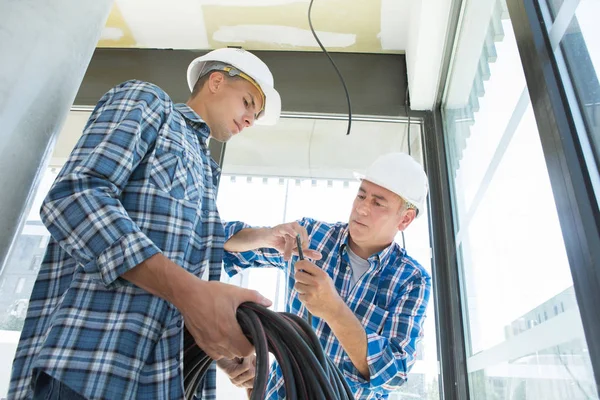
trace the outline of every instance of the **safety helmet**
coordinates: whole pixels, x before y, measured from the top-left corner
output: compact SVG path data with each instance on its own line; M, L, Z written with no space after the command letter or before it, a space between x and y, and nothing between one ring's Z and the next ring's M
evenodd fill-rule
M417 217L421 215L425 205L426 198L428 191L428 180L425 172L422 166L408 154L398 152L383 155L371 164L364 175L357 173L354 175L361 180L366 180L387 189L401 197L416 209L417 213Z
M192 91L201 73L205 74L204 67L207 62L218 62L226 66L234 67L237 71L230 71L230 69L219 69L230 73L230 75L237 74L248 80L256 86L264 94L265 98L262 115L256 120L256 124L263 125L273 125L277 123L281 112L281 101L279 93L275 90L273 76L267 65L261 60L250 52L237 48L221 48L210 52L193 60L190 64L187 71L187 79L190 91Z

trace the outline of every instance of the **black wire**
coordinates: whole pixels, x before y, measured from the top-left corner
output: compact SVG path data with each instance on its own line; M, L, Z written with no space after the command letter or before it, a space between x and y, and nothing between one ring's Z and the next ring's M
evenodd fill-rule
M324 53L326 55L333 66L336 72L339 77L344 89L347 101L348 109L348 122L347 135L351 134L350 133L352 120L352 113L351 102L348 90L344 79L342 75L334 61L325 48L318 37L313 27L311 14L312 12L313 0L311 0L310 3L308 13L308 20L311 31L315 39Z
M407 143L408 155L411 155L411 115L410 115L408 103L409 103L409 90L407 85L405 95L405 104L404 102L405 114L406 114L408 118L407 137ZM407 249L406 248L405 234L404 231L401 231L402 241L402 245L403 249Z
M409 103L409 90L407 85L405 96L405 114L407 115L408 119L407 138L407 142L408 154L411 155L411 115L410 115L408 103Z
M341 386L349 398L353 398L353 394L341 372L329 357L326 357L323 352L317 350L321 348L319 340L315 335L305 335L305 332L309 332L312 331L312 327L307 325L305 320L294 314L283 312L282 314L289 319L299 325L301 329L299 331L305 340L311 343L313 349L315 349L315 355L318 357L323 357L319 359L322 364L326 362L331 375L333 373L338 376L339 379L335 379L333 380L336 384ZM341 396L342 390L339 391Z
M342 373L332 361L324 353L319 340L312 329L305 320L296 315L288 313L277 313L255 303L242 303L237 311L237 319L245 335L255 347L256 355L256 372L253 389L250 396L250 400L261 400L265 398L266 388L269 377L268 364L268 351L274 355L282 371L287 400L346 400L355 399ZM196 344L190 333L184 328L184 388L186 400L193 400L212 361Z
M312 348L305 342L297 331L279 314L271 311L254 303L242 303L247 307L253 309L261 318L261 322L274 330L279 332L285 340L284 344L290 347L295 352L290 354L291 357L296 357L302 364L304 373L311 371L305 379L309 384L309 389L323 390L326 399L335 399L331 385L325 373L326 366L319 363L318 359L315 355L315 351L322 352L322 348ZM311 329L309 333L314 334Z

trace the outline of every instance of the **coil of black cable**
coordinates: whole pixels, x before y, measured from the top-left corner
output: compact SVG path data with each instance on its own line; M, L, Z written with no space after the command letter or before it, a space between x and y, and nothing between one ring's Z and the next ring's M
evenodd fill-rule
M287 400L341 400L354 399L351 391L340 370L324 353L317 337L307 322L294 314L272 311L255 303L242 303L237 311L237 318L243 332L256 349L256 374L250 400L264 400L269 373L269 352L273 354L280 366L283 374ZM185 328L184 333L184 384L186 400L192 400L202 380L212 361L196 344L190 333Z

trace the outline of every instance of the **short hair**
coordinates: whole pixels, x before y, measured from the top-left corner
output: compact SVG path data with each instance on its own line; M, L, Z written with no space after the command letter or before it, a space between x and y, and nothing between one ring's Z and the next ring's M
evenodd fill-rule
M225 72L219 69L224 63L218 62L206 62L202 69L198 78L192 90L191 97L195 97L200 91L208 80L211 74L214 72L220 73L224 78L228 80L244 79L238 76L232 76Z
M417 215L419 211L416 206L407 200L400 196L399 196L402 202L399 212L408 211L406 210L414 209Z

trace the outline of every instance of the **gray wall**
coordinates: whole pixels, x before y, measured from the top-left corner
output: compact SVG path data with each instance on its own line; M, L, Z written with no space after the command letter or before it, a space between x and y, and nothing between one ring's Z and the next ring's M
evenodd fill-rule
M176 102L185 102L189 95L185 76L189 62L196 57L203 55L205 51L121 49L96 49L75 101L75 105L95 105L99 98L114 85L129 79L140 79L160 85ZM343 86L329 61L323 53L257 51L253 53L267 63L273 72L276 87L281 94L283 112L328 113L347 114L347 106ZM391 116L403 116L406 85L407 84L405 55L334 53L333 57L346 81L351 98L354 113L360 115Z
M112 6L112 0L101 0L90 2L75 2L68 0L14 0L0 2L0 96L0 188L0 267L1 271L9 250L29 208L41 177L41 172L70 108Z

